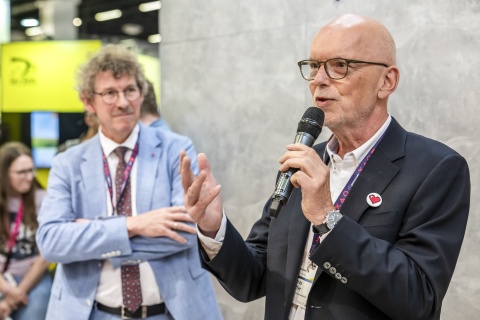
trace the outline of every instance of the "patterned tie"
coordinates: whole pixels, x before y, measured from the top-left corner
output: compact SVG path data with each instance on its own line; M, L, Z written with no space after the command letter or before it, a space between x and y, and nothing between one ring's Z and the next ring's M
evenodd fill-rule
M142 302L142 296L140 280L139 265L126 265L121 267L122 289L123 303L126 308L132 312L134 312L138 309ZM119 147L113 151L119 159L119 162L116 171L115 182L116 194L117 202L117 214L119 215L132 216L131 196L130 179L129 177L122 193L121 188L124 173L126 165L125 160L125 152L129 149L125 147Z

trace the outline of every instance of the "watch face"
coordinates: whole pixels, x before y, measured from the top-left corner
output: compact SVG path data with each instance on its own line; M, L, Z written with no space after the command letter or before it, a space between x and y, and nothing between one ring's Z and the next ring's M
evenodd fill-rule
M336 211L333 211L329 213L326 218L326 223L329 229L333 229L333 228L337 223L343 216L340 212Z

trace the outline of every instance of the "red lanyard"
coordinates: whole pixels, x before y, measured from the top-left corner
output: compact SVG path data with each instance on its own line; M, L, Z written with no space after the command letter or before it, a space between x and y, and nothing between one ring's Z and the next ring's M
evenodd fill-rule
M104 169L105 179L107 183L108 188L112 205L112 214L115 214L115 209L116 207L115 202L117 205L125 188L128 179L139 149L139 145L138 140L137 142L127 164L123 173L121 188L120 193L116 195L116 202L113 201L113 187L112 180L110 172L108 165L107 158L103 152L102 154ZM124 161L124 159L119 159L119 161Z
M8 242L7 241L8 252L11 252L12 249L15 245L16 241L22 221L24 212L24 209L23 200L20 204L20 206L15 219L15 223L13 229L13 230L10 235Z

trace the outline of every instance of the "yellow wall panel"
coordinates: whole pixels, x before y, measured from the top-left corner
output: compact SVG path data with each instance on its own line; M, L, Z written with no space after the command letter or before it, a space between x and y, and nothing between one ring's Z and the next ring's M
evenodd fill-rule
M78 94L75 89L75 76L79 65L87 61L90 56L101 48L101 40L86 40L84 41L56 41L34 42L19 42L2 44L2 66L1 70L2 80L2 112L11 112L51 111L64 112L83 112L83 106L78 98Z

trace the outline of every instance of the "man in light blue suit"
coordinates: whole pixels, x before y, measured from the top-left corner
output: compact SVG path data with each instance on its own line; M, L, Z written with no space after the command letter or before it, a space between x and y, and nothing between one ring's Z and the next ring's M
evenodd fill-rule
M38 247L45 259L58 263L48 309L47 319L70 320L140 318L154 320L179 319L221 319L210 277L201 267L197 251L196 229L183 205L183 192L179 171L179 155L182 149L194 159L195 151L189 139L171 132L146 127L138 122L141 105L147 88L144 74L134 54L119 46L107 45L81 69L79 80L79 93L86 110L97 114L100 126L99 133L93 138L58 155L53 161L48 184L48 195L41 206L37 236ZM191 167L196 173L197 167L195 162Z

